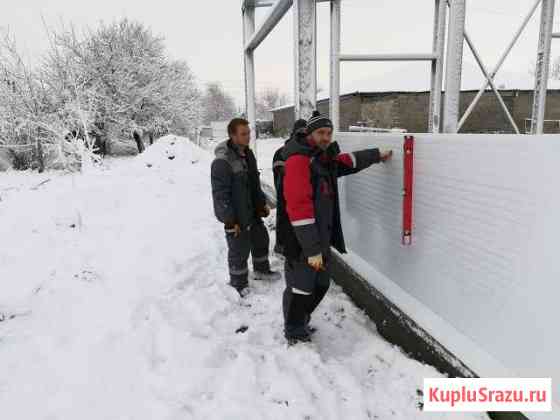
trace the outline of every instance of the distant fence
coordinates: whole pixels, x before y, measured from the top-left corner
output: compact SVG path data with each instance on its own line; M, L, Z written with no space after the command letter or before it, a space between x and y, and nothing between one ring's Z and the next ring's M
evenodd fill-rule
M349 126L349 127L348 131L353 132L358 132L381 133L406 133L407 131L406 129L396 128L384 128L374 127L354 126Z
M560 119L549 119L543 121L543 129L545 133L560 133ZM529 118L525 118L524 122L525 124L525 134L531 134L533 127L533 120Z

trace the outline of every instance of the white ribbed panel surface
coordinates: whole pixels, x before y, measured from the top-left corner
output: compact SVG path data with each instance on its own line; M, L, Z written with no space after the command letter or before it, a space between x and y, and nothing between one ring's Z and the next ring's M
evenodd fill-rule
M402 135L368 135L364 133L340 133L337 138L343 150L356 150L372 146L391 148L396 152L392 163L378 165L342 181L343 221L348 248L408 294L419 301L426 310L436 314L453 327L454 332L469 339L475 346L518 376L545 376L560 379L560 163L560 136L454 135L415 135L415 176L413 245L401 246L402 192ZM473 368L479 367L470 348L454 348L458 356ZM436 331L429 325L420 325L446 345L448 332ZM395 302L414 319L419 309ZM477 371L484 377L494 373ZM560 396L556 391L555 400L559 404ZM371 277L374 287L377 280Z

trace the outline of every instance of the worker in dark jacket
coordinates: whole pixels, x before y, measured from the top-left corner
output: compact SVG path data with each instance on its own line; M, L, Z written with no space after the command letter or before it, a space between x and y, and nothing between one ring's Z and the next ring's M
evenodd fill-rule
M284 246L286 287L283 298L283 304L285 320L285 335L289 342L309 341L312 330L309 326L310 316L326 294L330 284L329 266L332 246L342 253L346 252L341 224L337 181L338 177L356 173L376 163L387 161L392 155L391 151L381 152L376 148L349 153L341 153L336 142L332 143L333 124L329 119L315 112L307 124L307 133L298 135L285 146L284 153L285 160L283 188L283 194L285 201L285 212L277 217L288 218L279 235Z
M288 140L275 153L273 157L273 170L274 182L276 190L276 204L277 214L284 212L284 198L282 192L282 187L284 175L284 167L285 163L284 154L285 145L298 134L300 135L305 133L307 121L303 119L300 119L295 122L293 130ZM277 234L274 251L279 254L284 254L283 245L279 236ZM283 228L279 225L286 222L286 218L276 217L276 232L279 232Z
M143 153L145 149L145 146L141 138L139 133L136 131L134 131L133 134L133 138L136 143L138 149L138 153Z
M269 261L269 236L261 218L268 217L270 210L266 203L265 196L261 188L259 174L254 153L249 149L250 133L249 123L245 119L235 118L228 124L228 133L230 138L217 146L215 150L215 158L211 167L211 180L215 215L219 221L224 224L228 249L228 260L230 279L230 283L242 296L246 295L248 283L248 258L251 253L255 279L272 279L279 278L280 274L271 271Z

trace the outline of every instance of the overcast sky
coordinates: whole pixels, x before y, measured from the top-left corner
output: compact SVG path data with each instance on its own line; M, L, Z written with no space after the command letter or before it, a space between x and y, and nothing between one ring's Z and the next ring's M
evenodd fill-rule
M169 51L172 56L186 60L202 84L211 81L219 81L241 104L243 95L241 46L242 42L240 0L159 0L155 1L114 0L79 1L73 0L3 0L0 12L0 26L7 27L14 33L21 47L31 58L41 54L46 45L42 21L42 15L50 25L56 25L60 19L81 26L94 26L100 21L111 21L124 17L141 21L166 38ZM433 0L343 0L342 52L380 53L423 52L431 51ZM467 29L488 66L492 67L535 0L467 0ZM342 69L342 90L383 90L417 88L429 89L428 63L345 63ZM292 12L283 21L260 47L256 55L257 89L276 87L290 94L293 88L293 75ZM521 40L504 65L503 81L526 76L535 59L540 11L537 11ZM319 3L318 8L318 85L328 91L329 3ZM467 84L480 83L471 79L478 77L473 58L466 49ZM560 55L560 41L554 41L554 55ZM257 24L266 12L258 12ZM559 30L559 25L555 22L555 30Z

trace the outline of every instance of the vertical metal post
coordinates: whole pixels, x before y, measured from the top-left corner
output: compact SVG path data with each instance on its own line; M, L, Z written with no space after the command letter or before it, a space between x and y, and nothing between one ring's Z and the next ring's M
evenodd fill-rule
M435 0L434 24L433 41L433 52L437 57L431 64L431 86L428 131L434 133L440 133L441 115L441 98L443 75L446 19L447 7L445 0Z
M331 0L331 26L330 30L331 34L330 55L330 118L333 123L335 132L340 131L340 62L339 58L341 45L341 0Z
M255 85L254 51L246 48L245 50L245 45L255 32L255 11L254 7L245 6L243 9L243 33L244 55L244 71L245 93L245 113L250 124L251 134L251 146L254 150L255 156L257 156L256 125Z
M317 79L316 75L317 71L316 66L316 0L294 0L294 27L295 57L295 118L309 118L316 106L316 91Z
M535 77L535 85L532 114L531 129L531 134L542 134L544 129L545 107L550 66L551 44L554 14L555 0L543 0L542 5L539 41L537 55Z
M466 0L451 0L450 5L448 35L448 44L447 48L445 86L443 132L448 133L456 133L458 125L459 107L461 83L462 65L463 50L466 7Z

